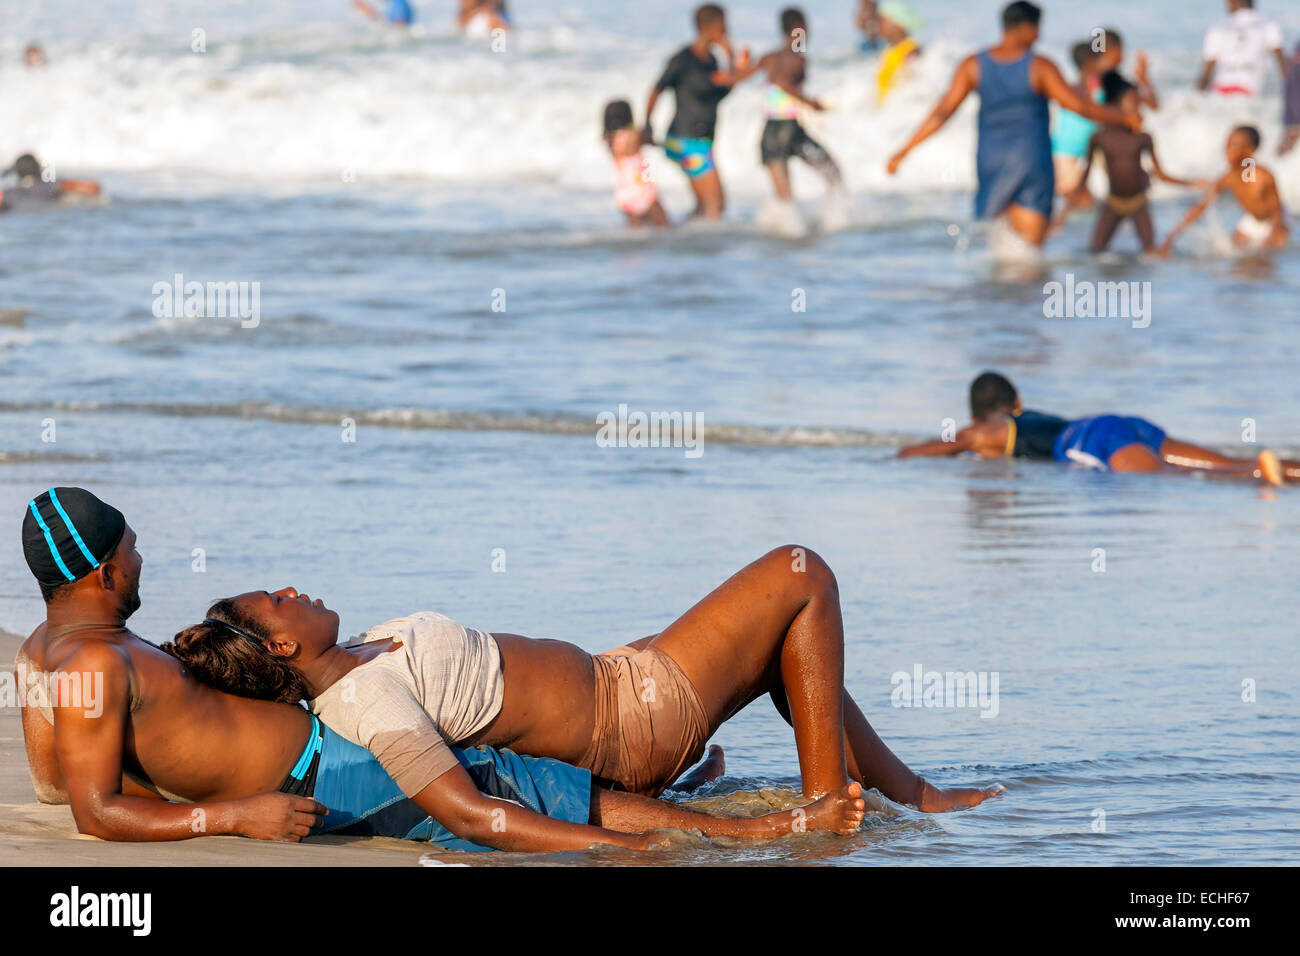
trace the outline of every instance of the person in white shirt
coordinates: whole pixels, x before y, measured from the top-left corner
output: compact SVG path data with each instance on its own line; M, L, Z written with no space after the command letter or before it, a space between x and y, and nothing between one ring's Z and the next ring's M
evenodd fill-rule
M1288 61L1283 51L1283 37L1279 25L1255 10L1253 0L1228 0L1229 17L1213 25L1207 32L1203 47L1203 65L1198 89L1224 94L1258 95L1262 92L1267 80L1267 63L1271 53L1285 78Z

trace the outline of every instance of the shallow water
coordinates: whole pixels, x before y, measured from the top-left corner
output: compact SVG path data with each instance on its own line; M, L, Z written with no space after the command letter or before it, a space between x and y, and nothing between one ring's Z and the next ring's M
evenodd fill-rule
M341 16L321 25L239 5L213 15L207 61L169 50L159 37L189 34L193 5L168 5L148 32L131 28L135 6L111 28L16 22L3 50L47 34L60 109L38 109L27 95L0 102L0 145L24 143L107 184L109 204L0 219L0 512L18 516L27 498L51 484L86 484L128 513L146 563L137 631L159 642L195 619L213 596L292 583L339 608L346 632L422 606L481 627L565 638L595 652L659 629L744 562L785 541L815 547L836 569L845 606L848 686L884 739L936 783L1001 781L1008 794L973 811L931 817L892 807L851 840L811 837L743 850L689 843L655 857L666 862L995 863L1297 863L1300 704L1293 603L1300 498L1228 482L1093 474L1033 463L896 462L893 448L963 417L965 384L983 367L1006 370L1032 406L1072 415L1113 410L1150 417L1177 435L1243 454L1243 419L1254 420L1259 442L1300 456L1295 315L1300 253L1247 263L1215 255L1215 225L1196 230L1170 263L1084 257L1087 217L1071 224L1032 279L997 270L969 224L970 120L956 119L944 143L892 184L879 171L971 38L991 35L992 6L935 26L935 59L900 103L855 122L870 74L832 29L811 75L842 103L825 130L855 192L849 228L791 243L753 227L765 186L755 164L757 86L725 105L719 155L736 207L724 227L632 237L618 226L593 120L607 95L640 92L680 35L668 13L634 25L598 12L595 35L572 36L584 0L547 22L540 2L521 13L520 50L509 62L446 35L439 24L399 42ZM1187 94L1200 24L1157 33L1161 13L1101 4L1102 14L1152 50L1168 106L1151 120L1168 167L1208 175L1230 115ZM720 793L798 784L790 731L762 700L717 733L729 761ZM1043 284L1064 278L1150 282L1150 321L1045 318ZM621 405L702 415L704 451L597 447L596 416ZM186 280L260 282L260 322L156 317L154 285ZM998 674L998 709L893 707L891 675L921 669ZM0 543L0 626L25 633L41 616L15 535ZM769 32L766 4L740 3L736 27L757 45ZM1049 7L1047 35L1055 54L1085 21ZM1157 192L1157 223L1167 230L1191 197ZM625 862L620 854L566 854L556 862ZM666 172L666 203L684 210L682 183ZM1295 156L1277 172L1300 195ZM38 80L3 68L5 88ZM833 7L809 3L815 31ZM797 180L812 214L819 188ZM348 163L363 171L356 185L339 180Z

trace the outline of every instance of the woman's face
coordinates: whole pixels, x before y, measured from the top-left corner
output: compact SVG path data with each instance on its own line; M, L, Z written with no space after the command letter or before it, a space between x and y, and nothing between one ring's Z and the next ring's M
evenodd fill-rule
M290 586L273 592L258 591L241 594L233 600L241 611L260 623L270 632L272 640L295 642L311 657L317 656L337 642L339 622L338 614L325 606L321 600L314 600Z

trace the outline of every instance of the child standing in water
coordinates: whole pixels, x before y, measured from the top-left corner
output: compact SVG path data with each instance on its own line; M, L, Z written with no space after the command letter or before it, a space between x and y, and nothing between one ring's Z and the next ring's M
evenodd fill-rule
M666 214L658 199L657 188L651 175L648 162L642 156L642 135L634 126L632 108L626 100L615 100L607 104L604 110L604 138L614 159L617 177L615 197L630 226L639 227L648 224L660 227L669 226Z
M723 7L708 2L695 11L696 39L671 58L647 100L645 142L655 142L649 126L656 103L664 90L674 90L676 111L663 144L666 156L679 165L688 178L697 200L695 215L710 219L720 219L725 205L723 188L714 160L713 147L719 103L731 90L735 78L722 70L711 49L716 46L728 55L730 70L746 70L749 65L748 50L742 49L738 56L733 56Z
M788 7L780 13L780 26L787 42L780 48L765 54L751 67L737 72L733 78L738 82L759 71L765 72L768 80L765 102L766 121L760 144L760 157L771 176L777 197L781 202L793 202L789 171L789 160L794 157L802 159L823 177L830 191L837 191L843 183L839 169L826 150L806 132L800 122L801 109L824 110L822 102L804 95L803 86L806 78L807 22L802 10Z
M1090 140L1097 127L1097 123L1061 107L1057 112L1051 135L1052 152L1057 194L1066 198L1067 202L1054 226L1062 225L1069 210L1089 208L1094 200L1087 190L1084 173ZM1081 41L1072 48L1071 56L1078 70L1079 79L1073 88L1076 94L1091 101L1097 101L1100 93L1101 77L1117 60L1115 53L1101 54L1095 52L1090 41Z
M1127 219L1132 219L1144 252L1155 252L1155 234L1147 199L1150 177L1143 166L1143 154L1150 156L1153 171L1160 180L1174 185L1193 186L1198 184L1168 175L1163 170L1156 156L1151 134L1136 131L1127 126L1106 123L1090 137L1082 178L1086 182L1096 153L1100 152L1104 158L1109 181L1109 192L1097 217L1090 244L1090 252L1097 253L1106 249L1120 224ZM1125 116L1140 117L1140 96L1139 89L1115 72L1109 72L1101 79L1105 104L1119 109Z
M1243 208L1244 213L1233 234L1233 241L1241 250L1252 251L1281 248L1286 245L1289 235L1286 213L1273 174L1255 161L1254 157L1261 141L1258 130L1250 126L1241 126L1232 131L1224 147L1229 169L1213 185L1205 196L1169 235L1159 251L1162 256L1168 256L1176 237L1201 216L1213 201L1225 190L1231 192Z

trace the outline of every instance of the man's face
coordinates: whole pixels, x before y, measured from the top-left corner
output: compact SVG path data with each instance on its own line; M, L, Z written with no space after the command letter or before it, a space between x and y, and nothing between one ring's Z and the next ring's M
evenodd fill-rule
M122 539L110 560L120 575L121 581L114 581L115 589L121 598L123 619L128 618L140 607L139 586L143 561L136 547L137 535L128 524L125 528Z
M339 621L337 613L325 606L321 600L314 600L290 586L273 592L259 591L242 594L233 599L240 610L269 630L273 639L296 642L314 656L337 642Z
M1024 46L1032 46L1037 43L1039 36L1039 27L1036 25L1025 23L1019 25L1010 32L1011 37Z
M721 42L726 39L727 34L726 21L724 17L706 24L700 31L701 37L706 40L711 44L716 44Z

